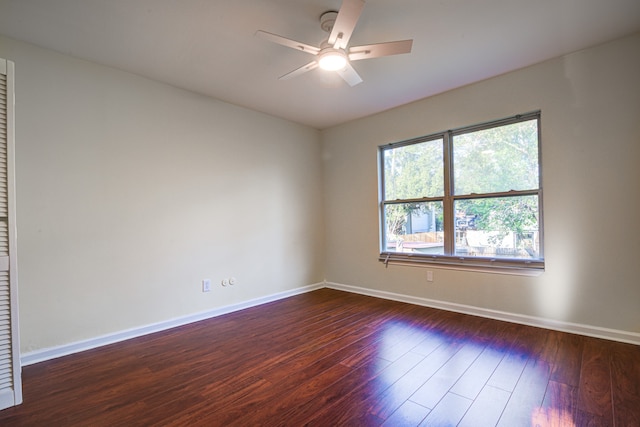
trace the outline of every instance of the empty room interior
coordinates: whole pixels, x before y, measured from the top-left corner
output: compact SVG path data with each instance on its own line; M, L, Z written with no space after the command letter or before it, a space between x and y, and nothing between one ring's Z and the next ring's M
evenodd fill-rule
M640 426L640 1L577 2L384 0L224 1L0 0L0 55L4 77L2 190L7 204L2 231L0 314L0 425L307 425ZM334 71L325 69L323 60L335 52L343 62Z

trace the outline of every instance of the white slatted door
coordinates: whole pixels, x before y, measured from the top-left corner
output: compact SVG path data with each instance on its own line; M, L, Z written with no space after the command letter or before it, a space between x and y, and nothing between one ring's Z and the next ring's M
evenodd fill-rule
M14 67L12 62L0 59L0 410L22 403L21 370L19 355L19 342L17 304L17 279L15 216L14 174L13 170L14 164L14 97L13 93L14 81Z

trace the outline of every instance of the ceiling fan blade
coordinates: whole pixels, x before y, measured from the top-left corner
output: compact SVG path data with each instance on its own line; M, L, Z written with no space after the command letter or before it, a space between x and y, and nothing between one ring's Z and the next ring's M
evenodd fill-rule
M401 41L397 41L367 45L351 47L348 56L351 61L380 57L392 55L409 53L411 52L413 40L403 40Z
M298 50L316 55L319 53L320 49L314 46L313 46L293 40L274 34L260 30L258 30L255 35L275 43Z
M337 16L328 40L328 43L337 49L345 49L354 30L365 4L364 0L344 0Z
M314 69L318 67L318 65L317 61L313 61L309 63L284 75L278 78L281 80L287 80L298 76Z
M338 70L337 72L350 86L354 86L362 82L363 80L351 65L348 62L344 69Z

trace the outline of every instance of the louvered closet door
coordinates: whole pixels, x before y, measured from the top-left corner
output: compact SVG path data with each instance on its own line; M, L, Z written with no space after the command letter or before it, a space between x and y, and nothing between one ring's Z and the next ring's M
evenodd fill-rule
M13 92L14 68L12 62L0 59L0 410L15 405L22 403L21 376L21 369L19 355L17 301L15 223L15 202L13 177L14 119L14 101Z

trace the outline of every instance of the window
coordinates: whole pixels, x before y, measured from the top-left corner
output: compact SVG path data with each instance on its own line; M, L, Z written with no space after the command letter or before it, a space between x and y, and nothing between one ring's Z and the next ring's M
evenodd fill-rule
M534 112L492 122L458 129L379 147L380 173L381 262L433 263L460 267L510 271L517 270L539 270L544 268L543 246L540 138L540 112Z

